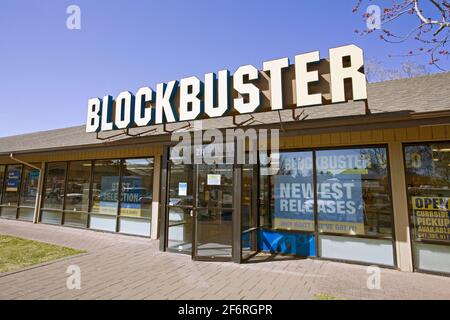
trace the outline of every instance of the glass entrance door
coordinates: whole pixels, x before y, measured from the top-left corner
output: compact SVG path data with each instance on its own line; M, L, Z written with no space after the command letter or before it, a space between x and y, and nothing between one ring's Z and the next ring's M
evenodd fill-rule
M195 165L175 164L169 161L167 166L168 170L167 222L166 247L168 251L190 254L194 260L224 261L232 259L233 237L232 239L233 222L232 218L234 210L233 203L233 179L234 169L233 165Z
M194 170L192 165L177 165L169 162L168 169L167 226L167 239L166 248L170 251L178 252L192 255L193 243L193 228L194 206Z
M199 260L231 260L232 256L232 231L233 227L232 223L233 209L233 165L198 165L196 168L197 185L196 196L195 221L195 234L194 259Z

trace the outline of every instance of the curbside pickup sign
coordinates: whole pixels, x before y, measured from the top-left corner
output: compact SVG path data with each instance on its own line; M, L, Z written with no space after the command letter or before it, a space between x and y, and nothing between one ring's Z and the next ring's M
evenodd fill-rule
M208 73L201 79L194 76L156 85L156 91L149 87L142 87L134 94L128 91L119 92L115 100L109 95L99 98L88 99L86 132L96 132L122 129L226 116L315 106L352 101L367 100L366 78L364 72L364 64L363 49L353 45L329 49L329 60L321 59L319 51L296 55L292 65L287 57L264 62L260 71L253 65L239 66L232 76L228 70L222 70L217 73Z
M450 198L444 197L423 196L421 197L412 197L412 205L414 222L416 229L416 234L417 238L425 240L446 241L450 241Z

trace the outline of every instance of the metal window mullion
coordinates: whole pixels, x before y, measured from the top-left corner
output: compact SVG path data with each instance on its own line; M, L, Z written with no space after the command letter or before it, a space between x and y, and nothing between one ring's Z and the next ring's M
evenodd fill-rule
M19 216L19 209L21 198L21 193L23 188L24 178L23 180L24 175L25 167L22 163L21 168L22 166L21 173L21 180L19 185L18 196L18 200L16 204L16 214L15 219L17 220Z
M318 211L318 185L317 169L316 160L317 156L316 155L316 150L312 151L313 159L313 173L314 195L314 225L315 247L315 253L316 257L319 257L319 242Z
M93 198L93 187L94 169L94 163L96 163L92 160L90 161L91 165L90 177L89 190L89 197L88 202L87 215L86 228L89 228L90 226L90 214L92 210L93 201L92 196Z
M235 163L233 169L233 185L234 189L233 196L234 209L232 215L232 261L235 263L242 263L242 204L242 173L243 165Z
M260 179L259 175L258 162L257 160L257 164L252 165L252 175L254 179L255 180L252 180L257 182L252 184L252 188L251 199L253 208L252 209L252 226L253 228L257 228L258 231L259 223L259 189ZM254 240L251 242L256 252L257 250L257 230L256 232L256 236L253 237Z
M39 212L36 223L40 223L40 222L42 215L42 211L45 210L44 206L44 202L46 195L46 190L47 176L49 171L48 168L51 163L45 163L44 168L42 186L41 185L42 191L40 203Z
M8 165L6 165L4 166L3 175L3 179L1 189L2 187L2 191L0 195L0 207L3 206L3 202L4 194L6 191L6 174ZM1 215L1 207L0 209L0 217Z
M2 202L5 190L6 181L5 176L6 178L6 171L7 165L4 165L3 176L2 185L1 183L0 189L1 187L0 198L0 204L1 206ZM1 216L1 212L0 214Z
M61 223L59 224L63 225L64 224L65 216L66 203L67 195L68 180L69 174L68 176L70 165L70 161L67 161L66 164L65 179L64 186L64 190L63 203L61 215Z
M46 171L46 165L45 161L42 161L40 166L39 175L38 185L37 188L38 188L35 201L35 205L33 219L33 223L37 224L40 218L41 208L43 194L45 177Z
M119 232L119 228L120 212L121 201L122 185L122 178L124 163L124 159L119 159L119 177L118 182L117 199L117 203L116 222L116 232Z

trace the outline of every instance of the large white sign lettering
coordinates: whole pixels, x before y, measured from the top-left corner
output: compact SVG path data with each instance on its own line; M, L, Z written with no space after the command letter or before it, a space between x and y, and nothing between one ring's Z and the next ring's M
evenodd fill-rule
M294 66L289 64L289 59L285 58L264 62L261 72L253 65L240 66L233 75L227 70L206 74L203 81L196 77L192 77L166 83L157 84L155 91L148 87L139 88L134 96L129 90L119 93L115 101L109 96L89 99L87 117L86 132L96 132L147 126L151 125L218 117L236 114L246 114L258 112L345 102L349 100L367 100L366 81L364 73L364 65L363 50L354 45L330 49L328 61L322 60L318 51L295 56Z

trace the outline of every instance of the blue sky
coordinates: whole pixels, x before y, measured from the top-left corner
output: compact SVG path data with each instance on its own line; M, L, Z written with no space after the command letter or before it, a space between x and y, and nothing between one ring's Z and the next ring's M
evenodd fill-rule
M275 58L288 57L293 61L294 55L320 49L322 57L327 57L329 48L354 43L363 48L367 59L377 59L393 69L407 58L388 58L389 54L404 53L415 47L411 44L389 45L378 39L378 34L362 37L354 33L354 29L364 29L361 14L352 14L352 8L356 0L297 0L257 1L205 0L191 1L85 0L2 0L0 6L0 120L0 136L4 136L84 124L88 99L107 94L114 96L125 89L134 92L142 86L156 87L156 83L174 80L193 75L200 76L226 68L234 72L239 65L252 64L261 69L262 62ZM81 30L67 30L66 25L66 7L76 3L81 9ZM410 17L394 26L405 31L413 25ZM413 61L426 64L429 57L416 57ZM450 70L449 60L442 65ZM388 1L371 1L382 5ZM428 68L432 73L439 70Z

